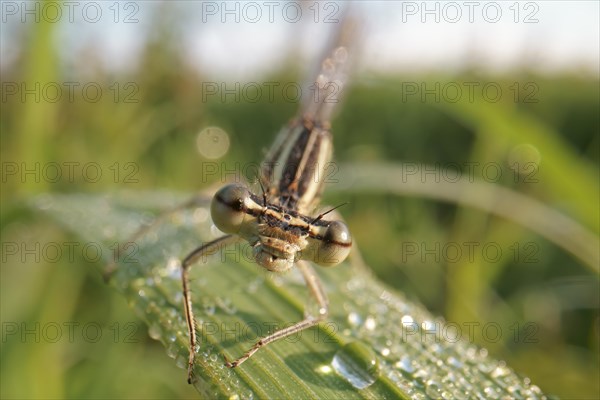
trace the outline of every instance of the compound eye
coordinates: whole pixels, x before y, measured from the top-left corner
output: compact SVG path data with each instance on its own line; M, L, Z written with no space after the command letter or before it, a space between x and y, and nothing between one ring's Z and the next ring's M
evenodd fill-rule
M238 233L244 221L247 201L250 199L250 192L244 186L232 184L221 188L213 197L211 204L211 213L212 219L217 228L225 233L234 234Z
M321 266L334 266L345 260L351 250L352 240L348 227L345 223L338 221L333 221L328 227L326 232L319 244L314 262Z

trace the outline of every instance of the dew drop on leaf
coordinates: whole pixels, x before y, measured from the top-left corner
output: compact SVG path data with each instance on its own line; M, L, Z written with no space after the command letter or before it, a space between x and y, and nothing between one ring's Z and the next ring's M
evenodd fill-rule
M178 346L173 343L167 347L167 355L171 358L175 359L177 357L178 353Z
M160 325L157 323L153 323L149 328L148 333L151 338L157 340L159 340L162 334L162 331Z
M351 326L356 327L362 324L362 319L360 315L356 312L350 312L347 317L348 321Z
M376 356L372 350L360 342L355 341L347 344L338 351L334 356L332 362L333 369L341 376L347 380L352 386L358 389L363 389L368 387L375 382L379 374L379 365Z
M181 355L178 355L176 359L176 365L178 368L185 369L187 368L187 359Z

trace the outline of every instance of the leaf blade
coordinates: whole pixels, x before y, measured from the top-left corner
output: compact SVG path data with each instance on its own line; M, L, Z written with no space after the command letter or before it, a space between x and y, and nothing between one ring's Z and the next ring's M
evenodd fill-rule
M279 341L263 348L242 366L232 370L224 367L221 354L240 355L266 330L273 329L301 319L307 293L298 272L266 279L265 272L239 255L245 253L241 247L222 259L213 256L204 267L195 266L192 281L194 305L202 335L202 345L196 358L197 388L205 395L215 397L264 398L403 398L450 395L454 397L469 397L494 393L515 397L542 396L540 389L526 382L512 371L465 342L454 343L438 335L445 325L417 304L413 303L376 281L363 265L358 254L349 262L337 267L317 271L330 297L331 315L327 322L302 332L295 339ZM123 256L111 283L126 296L141 318L148 323L150 336L161 341L179 366L185 367L187 359L187 340L177 260L200 243L200 238L211 240L211 224L205 208L200 208L168 220L157 229L139 240L134 262L123 262ZM147 216L141 204L147 209L159 209L168 204L178 204L183 196L146 193L121 196L75 195L56 195L39 197L33 206L82 238L102 243L110 256L109 243L127 238ZM360 383L344 369L336 367L341 360L350 361L363 375ZM372 362L380 368L375 372L359 369ZM349 345L366 349L366 352L348 353ZM182 385L186 378L182 370Z

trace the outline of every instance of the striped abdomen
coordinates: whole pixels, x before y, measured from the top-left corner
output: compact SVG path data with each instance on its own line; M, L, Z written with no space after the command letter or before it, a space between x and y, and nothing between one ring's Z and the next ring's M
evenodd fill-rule
M317 204L322 191L326 172L329 166L332 154L332 139L328 124L319 124L309 120L297 121L292 122L279 134L262 167L262 182L265 187L270 202L287 208L296 210L300 213L308 215Z

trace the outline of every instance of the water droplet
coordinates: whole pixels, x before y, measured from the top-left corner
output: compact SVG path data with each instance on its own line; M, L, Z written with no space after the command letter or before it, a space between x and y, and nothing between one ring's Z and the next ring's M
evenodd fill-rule
M411 359L407 356L406 355L402 357L400 361L399 361L394 365L398 368L399 368L409 374L412 374L414 371L414 367L413 367Z
M413 375L414 379L414 383L420 387L425 387L427 378L428 378L430 374L424 369L418 369Z
M372 331L376 328L376 321L373 317L369 316L365 321L365 325L364 323L366 329Z
M176 359L176 366L182 369L186 369L188 365L188 359L185 357L181 355L178 355Z
M480 371L486 374L488 374L492 372L492 371L496 369L496 362L491 360L483 360L477 366Z
M316 369L320 373L324 374L328 374L332 372L332 369L330 365L322 365Z
M395 375L392 377L396 379L393 379L401 390L410 395L414 390L413 387L413 383L407 380L402 379L399 375Z
M361 317L358 313L354 312L350 312L347 317L349 324L355 327L359 326L362 322L362 318Z
M441 394L441 385L437 382L433 380L428 380L425 385L426 385L426 393L429 397L434 398L440 398Z
M363 389L374 383L379 373L379 365L376 357L373 351L365 345L355 341L347 344L336 353L332 361L332 366L337 373L344 378L354 387L359 389Z
M488 399L498 399L499 397L499 396L496 390L492 387L487 387L484 389L485 397Z
M412 396L412 399L415 400L422 400L426 398L426 396L422 393L418 392L414 392Z
M415 321L414 320L412 316L408 315L404 315L401 319L402 324L406 327L406 326L410 326L414 324Z
M425 320L427 321L423 321L421 325L423 330L427 332L430 332L435 333L437 330L437 326L433 321Z
M159 340L160 339L162 334L162 330L158 323L153 323L149 328L148 333L151 338L155 340Z
M509 368L507 368L505 363L501 361L491 374L492 377L495 378L503 377L509 374L510 372Z
M181 275L180 260L175 257L170 257L167 262L164 269L163 267L158 273L163 277L168 277L172 279L181 280Z
M472 362L476 362L476 360L477 348L474 346L469 346L466 351L466 357Z
M177 346L173 343L167 347L167 355L171 358L175 359L178 354L178 346Z
M456 368L461 368L463 367L463 363L454 357L453 358L452 356L447 359L447 364L451 365Z
M174 343L176 340L176 334L174 333L169 333L167 336L167 341L171 343Z
M530 390L534 393L538 394L542 394L542 392L540 388L536 385L532 385L530 388Z
M242 399L251 400L253 399L253 393L249 390L242 393Z
M469 392L457 389L456 389L452 391L452 396L451 398L458 400L466 400L470 398L471 398L470 394Z

